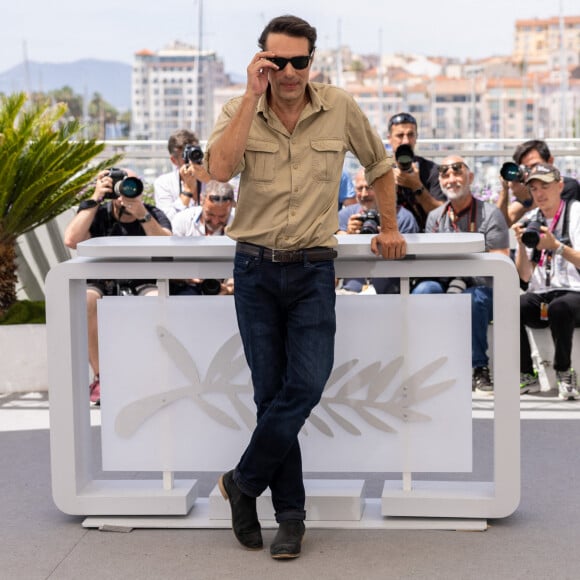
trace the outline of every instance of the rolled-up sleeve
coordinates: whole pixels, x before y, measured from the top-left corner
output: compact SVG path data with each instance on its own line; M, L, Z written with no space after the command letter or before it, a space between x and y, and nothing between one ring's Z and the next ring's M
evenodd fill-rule
M362 111L354 99L351 97L347 118L347 137L349 144L351 150L365 169L365 176L368 183L373 183L380 177L392 169L393 165L393 159L391 154L387 152L383 143L379 135L371 126L367 117Z

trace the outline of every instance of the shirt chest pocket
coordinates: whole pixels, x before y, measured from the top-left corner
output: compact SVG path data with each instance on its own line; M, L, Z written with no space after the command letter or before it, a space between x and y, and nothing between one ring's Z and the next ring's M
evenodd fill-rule
M261 182L269 182L274 181L276 165L276 160L279 149L279 145L273 142L251 139L247 141L246 150L246 168L250 173L253 180Z
M330 182L339 180L342 172L343 154L344 149L343 142L338 139L315 139L311 141L312 155L312 176L315 181Z

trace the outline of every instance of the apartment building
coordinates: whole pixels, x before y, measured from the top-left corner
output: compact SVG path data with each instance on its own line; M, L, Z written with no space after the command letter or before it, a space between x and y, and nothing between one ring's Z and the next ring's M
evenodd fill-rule
M201 139L207 138L213 125L214 115L214 104L213 97L215 89L227 85L227 77L224 72L223 61L217 57L215 51L198 51L195 47L179 42L175 43L157 52L142 50L135 54L132 73L132 138L156 140L165 139L174 131L185 127L193 129Z
M352 94L382 137L386 137L388 117L400 111L410 111L418 119L422 138L451 139L484 139L561 138L580 137L580 16L516 21L515 40L513 54L463 62L459 59L406 54L378 55L356 55L346 45L334 50L318 50L311 79L339 85ZM133 66L132 107L133 119L132 134L134 138L165 139L174 129L192 127L202 140L207 138L225 101L235 95L243 93L245 86L231 86L224 72L223 64L214 51L200 51L183 43L178 42L156 53L147 50L136 53Z
M541 64L546 68L559 68L562 64L566 67L574 67L580 65L580 16L568 16L560 18L554 17L543 19L528 19L515 21L515 39L513 57L516 62Z

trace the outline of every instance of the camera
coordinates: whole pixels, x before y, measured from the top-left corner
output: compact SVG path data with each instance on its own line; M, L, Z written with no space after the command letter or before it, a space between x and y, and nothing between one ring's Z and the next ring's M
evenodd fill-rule
M214 279L204 279L200 284L200 290L203 295L218 295L221 289L221 284L220 280Z
M513 162L508 161L503 164L500 170L500 174L502 178L506 181L511 182L518 182L523 183L525 179L527 171L525 167L517 164Z
M525 228L524 232L522 234L522 241L525 246L532 249L536 247L540 240L541 230L541 226L545 226L547 225L543 215L537 214L534 218L526 222L522 222Z
M397 149L395 153L395 158L398 166L401 171L409 173L412 173L413 167L414 152L411 146L407 144L401 144Z
M183 160L187 163L192 163L200 165L203 160L204 154L200 146L191 144L186 144L183 150L183 155L182 153Z
M143 183L139 178L128 176L127 172L118 168L113 167L109 169L109 176L112 180L112 192L106 194L104 198L111 199L115 199L122 195L129 198L135 198L142 194L144 188Z
M360 231L360 234L374 234L378 233L378 229L380 224L380 218L379 214L376 210L372 209L365 212L361 213L357 219L361 221L362 223Z

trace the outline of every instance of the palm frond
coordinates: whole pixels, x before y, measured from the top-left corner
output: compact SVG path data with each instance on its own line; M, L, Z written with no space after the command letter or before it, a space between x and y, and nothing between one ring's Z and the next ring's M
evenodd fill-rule
M76 120L66 122L63 118L68 108L63 104L29 103L24 92L0 97L0 247L10 247L20 235L48 222L78 202L101 169L115 165L123 157L118 155L96 162L95 158L103 153L105 145L93 139L84 139L81 135L83 128Z

